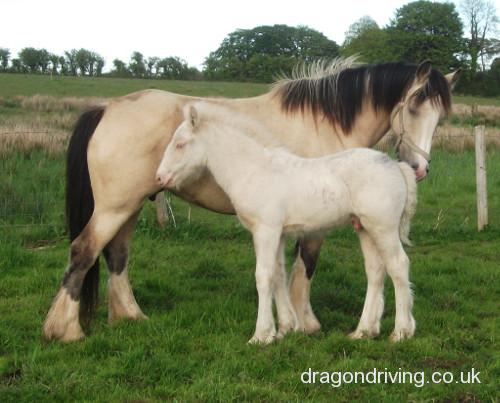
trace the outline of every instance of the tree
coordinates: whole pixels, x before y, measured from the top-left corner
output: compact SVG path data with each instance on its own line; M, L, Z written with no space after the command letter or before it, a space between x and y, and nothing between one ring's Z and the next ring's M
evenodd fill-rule
M122 60L118 59L113 59L113 64L114 68L110 73L111 76L122 77L129 77L130 73L126 65Z
M72 49L69 51L65 51L66 62L67 64L67 69L71 75L76 76L77 74L78 67L76 59L77 50L76 49Z
M158 68L158 64L161 58L153 56L148 58L146 63L147 65L147 73L148 77L151 77L159 75L158 74L159 69ZM155 70L154 74L153 72L153 67Z
M50 54L49 57L50 62L51 66L51 74L56 75L58 74L58 69L60 61L60 57L58 55L54 54Z
M96 53L94 53L95 67L95 75L99 77L100 76L102 75L102 71L105 64L105 61L103 57Z
M80 75L84 76L87 72L90 75L92 75L93 57L91 52L85 49L82 48L75 52L75 62L78 67L80 71Z
M495 56L488 51L488 42L496 39L487 39L490 35L495 34L499 21L494 4L489 0L462 0L460 3L460 9L464 18L465 24L468 29L470 37L467 41L467 52L470 59L470 70L473 75L478 69L478 59L481 59L481 67L484 72L486 59L489 56Z
M37 49L38 59L38 63L41 73L44 74L47 72L49 63L50 63L50 53L45 49L39 49L38 51Z
M2 71L6 71L7 69L10 56L10 50L6 48L0 48L0 66L2 70Z
M34 47L28 47L21 50L18 55L20 61L25 70L31 73L35 73L39 71L39 65L40 67L39 58L39 53Z
M25 69L20 59L18 58L13 58L11 61L11 71L17 73L21 73L25 71Z
M158 61L157 65L158 70L160 73L161 77L169 79L188 79L189 68L186 61L177 57L168 57Z
M129 69L133 76L137 78L139 78L144 77L146 70L145 64L144 61L144 57L142 53L136 51L131 55L131 60L129 64Z
M462 23L453 3L436 3L424 0L420 0L405 5L396 10L396 16L388 28L388 44L393 50L395 58L402 60L417 63L427 59L431 60L433 65L443 70L447 70L456 67L460 64L456 56L464 50L464 44L462 38Z
M319 58L332 58L338 55L338 45L327 38L321 33L307 27L291 27L284 25L276 25L272 26L261 26L247 30L240 29L229 34L223 41L217 50L211 53L204 62L204 72L207 78L216 79L270 81L274 75L281 73L289 73L293 65L300 61L309 61ZM269 69L274 62L275 58L279 59L279 65L286 70L275 70L272 75ZM267 70L269 73L263 74L263 70ZM264 67L260 63L267 63Z
M360 37L364 32L379 29L378 24L371 17L366 15L362 17L358 20L349 26L348 30L345 34L345 37L343 45L344 46L348 45L351 41Z
M342 56L349 56L358 54L363 62L372 63L376 63L398 60L388 43L389 41L388 31L385 29L381 29L371 17L365 16L351 25L346 33L346 38L340 50Z
M60 67L60 73L63 75L68 75L69 73L69 67L66 58L63 56L59 56L59 60L58 60Z

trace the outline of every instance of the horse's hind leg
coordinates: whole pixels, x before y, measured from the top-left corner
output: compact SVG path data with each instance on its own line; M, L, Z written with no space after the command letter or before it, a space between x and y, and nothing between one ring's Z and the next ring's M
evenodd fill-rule
M359 339L363 337L370 337L377 336L380 332L380 322L384 307L384 299L383 292L384 288L385 270L383 263L375 244L366 230L362 230L358 232L364 258L365 270L367 278L367 290L362 314L358 325L355 331L348 336L353 339Z
M104 247L115 235L119 229L131 215L126 212L100 211L96 209L88 223L80 234L71 244L70 261L60 289L53 302L43 326L43 332L46 339L50 340L55 339L63 341L73 341L85 337L79 321L80 299L83 282L88 271L92 266Z
M108 267L109 274L108 289L108 321L111 325L123 318L130 319L147 319L136 302L129 280L127 266L128 261L129 247L132 236L139 213L138 212L131 216L128 220L104 249L104 254Z
M303 239L298 241L296 259L293 266L293 270L291 275L289 288L291 301L297 316L298 322L298 329L308 333L312 333L318 331L321 326L312 309L310 301L310 290L312 279L316 266L317 260L323 240L323 238L317 238L313 239Z
M278 250L275 271L273 277L274 293L279 324L278 338L282 338L287 333L291 330L297 330L298 326L298 323L295 311L291 303L286 281L285 258L285 238L282 236Z
M397 227L394 231L380 233L372 237L382 258L387 271L393 282L395 290L396 310L395 328L390 337L392 341L398 341L402 339L412 337L415 330L415 321L412 315L413 297L410 286L409 275L409 260L402 246Z

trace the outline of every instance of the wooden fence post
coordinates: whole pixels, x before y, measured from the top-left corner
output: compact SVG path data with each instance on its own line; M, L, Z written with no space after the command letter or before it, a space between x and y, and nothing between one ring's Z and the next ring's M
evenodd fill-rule
M160 228L164 228L166 224L169 220L168 214L165 197L165 192L158 192L155 198L156 212L157 220L160 227Z
M477 197L477 217L478 231L483 230L488 223L487 191L486 166L486 154L485 131L485 125L474 127L475 145L476 175Z

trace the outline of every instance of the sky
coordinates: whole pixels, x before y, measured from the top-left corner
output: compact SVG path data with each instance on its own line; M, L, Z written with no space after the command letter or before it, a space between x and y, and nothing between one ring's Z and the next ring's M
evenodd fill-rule
M216 50L227 35L237 29L247 29L262 25L285 24L291 26L304 25L317 30L340 45L349 26L363 16L369 15L381 26L387 25L397 9L410 1L406 0L299 0L276 1L268 0L239 1L235 0L163 0L122 1L112 0L0 0L0 47L7 48L15 55L24 47L44 48L58 55L72 48L84 48L97 52L106 59L106 68L110 68L115 57L128 62L133 51L140 51L145 57L156 56L162 57L177 56L187 61L189 65L201 68L204 60L210 52ZM495 0L498 11L499 0Z

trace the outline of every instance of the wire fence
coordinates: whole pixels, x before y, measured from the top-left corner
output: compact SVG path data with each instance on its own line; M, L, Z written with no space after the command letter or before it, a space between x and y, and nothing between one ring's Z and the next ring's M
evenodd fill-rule
M0 195L0 230L4 231L13 230L28 230L33 227L44 228L52 233L61 233L65 231L64 204L64 165L60 153L58 157L59 165L57 172L48 171L42 174L45 178L41 183L33 182L34 176L29 173L38 167L31 167L31 164L40 165L40 161L30 160L30 155L25 155L26 160L19 169L24 171L24 177L8 165L9 157L5 158L6 166L2 167L4 178L0 180L2 188ZM437 134L434 139L434 146L455 151L460 151L473 149L474 143L474 133L458 134ZM175 225L175 215L180 214L187 216L187 222L191 223L191 210L189 206L181 211L176 211L167 200L159 199L155 205L156 218L160 225ZM500 135L486 132L484 136L487 149L500 147ZM396 137L388 134L377 146L378 150L389 151L393 149ZM5 135L21 134L26 132L0 132L0 138ZM31 131L30 134L46 134L48 131ZM26 182L16 187L15 181ZM36 181L40 181L39 177Z

